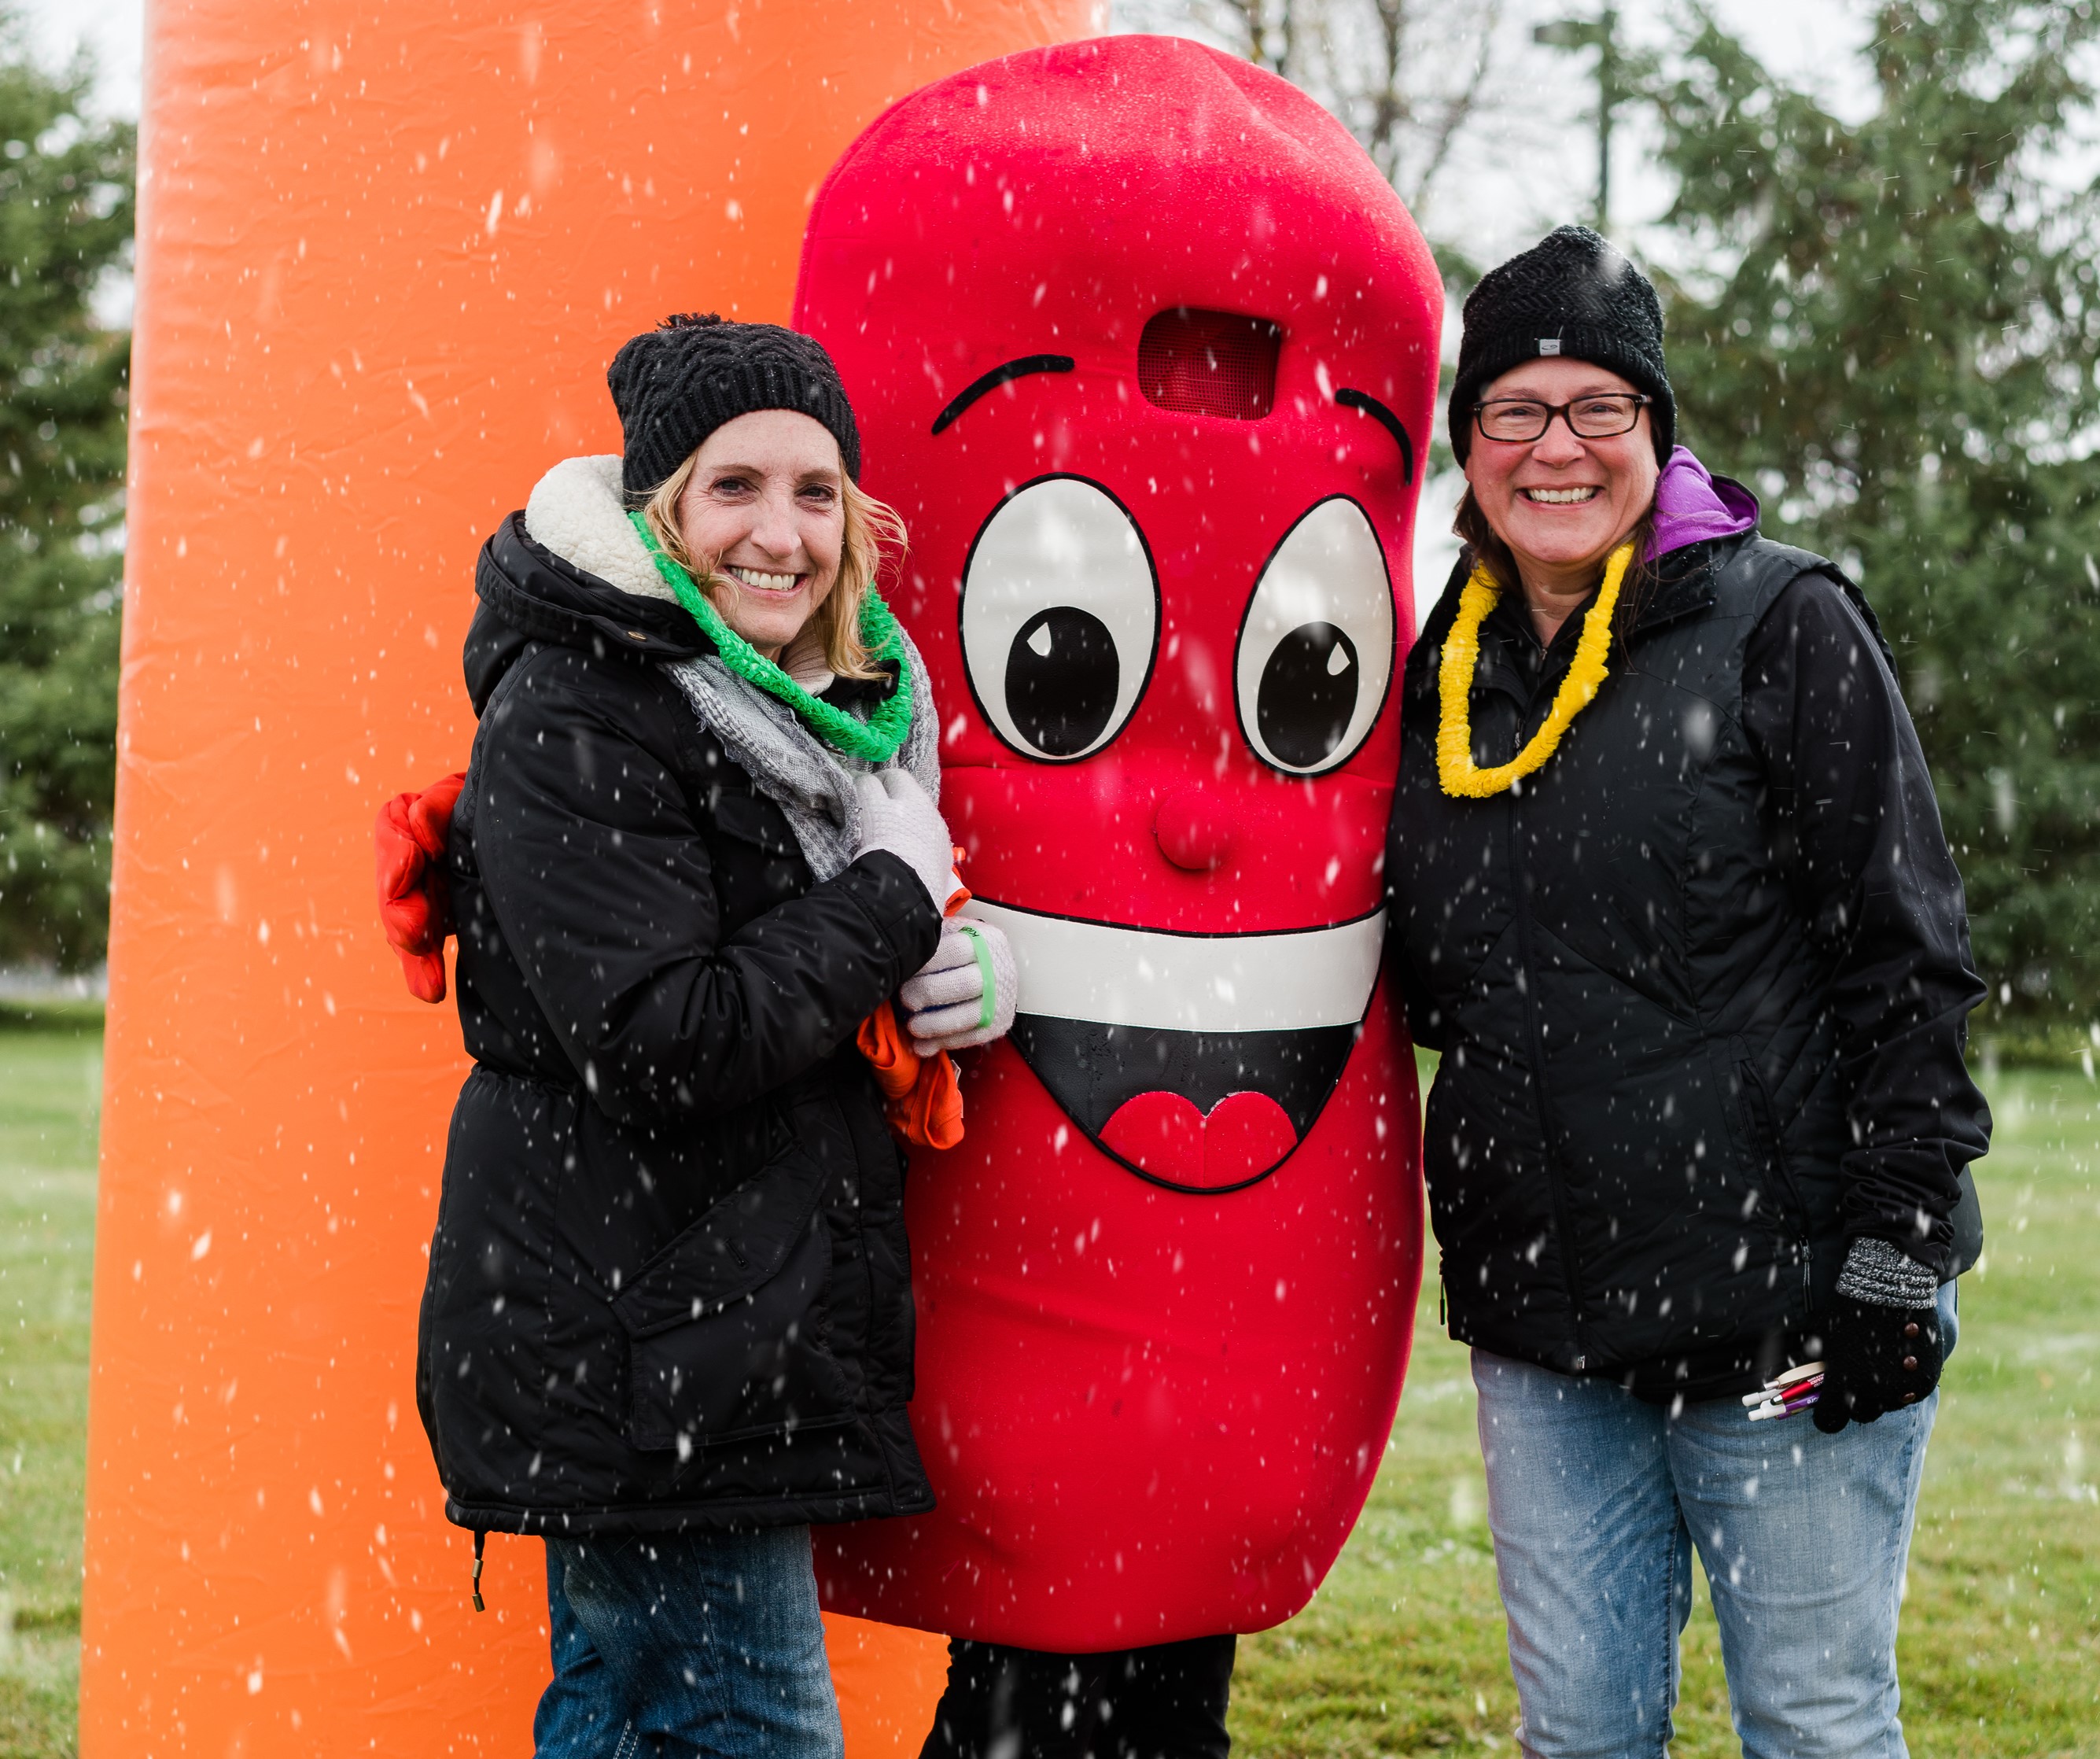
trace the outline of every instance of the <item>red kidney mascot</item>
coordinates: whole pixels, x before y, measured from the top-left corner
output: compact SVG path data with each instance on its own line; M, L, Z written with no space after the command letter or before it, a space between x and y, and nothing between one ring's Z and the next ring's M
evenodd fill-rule
M1299 1610L1336 1557L1373 1480L1399 1398L1421 1269L1418 1112L1411 1054L1379 979L1383 844L1399 746L1396 676L1413 630L1410 541L1437 375L1440 281L1400 201L1341 126L1281 79L1185 40L1125 36L1017 55L943 80L898 103L859 137L822 187L806 233L795 320L836 358L867 435L868 488L904 513L914 547L898 594L943 712L944 807L980 910L1008 934L1020 969L1020 1015L1008 1041L965 1056L966 1138L955 1149L915 1152L906 1200L920 1312L912 1421L940 1503L932 1515L818 1532L818 1574L832 1608L995 1644L1079 1654L1264 1628Z

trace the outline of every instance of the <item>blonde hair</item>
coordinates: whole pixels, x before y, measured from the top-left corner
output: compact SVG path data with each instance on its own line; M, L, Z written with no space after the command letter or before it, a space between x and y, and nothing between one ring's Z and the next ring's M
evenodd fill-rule
M885 675L871 661L859 633L862 608L869 590L876 587L889 550L900 563L909 542L903 519L890 506L864 493L843 471L840 477L843 539L837 579L813 617L822 639L827 668L840 678L869 679ZM686 570L718 611L723 608L725 595L735 592L735 584L690 551L678 523L677 506L694 473L699 455L697 448L647 498L640 510L664 553Z

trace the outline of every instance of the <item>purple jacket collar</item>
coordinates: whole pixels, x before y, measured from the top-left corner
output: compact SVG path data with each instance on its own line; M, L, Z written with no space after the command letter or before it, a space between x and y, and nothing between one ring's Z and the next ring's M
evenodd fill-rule
M1728 479L1717 481L1688 449L1679 444L1662 469L1655 492L1653 534L1646 559L1651 561L1696 542L1734 536L1754 528L1758 512L1758 499L1748 489Z

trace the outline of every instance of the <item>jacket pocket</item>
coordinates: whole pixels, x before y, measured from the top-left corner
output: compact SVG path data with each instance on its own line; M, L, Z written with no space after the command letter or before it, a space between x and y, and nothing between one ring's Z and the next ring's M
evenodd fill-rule
M642 1451L680 1450L761 1434L849 1421L854 1416L852 1390L844 1371L826 1346L826 1293L833 1262L830 1231L820 1201L827 1175L800 1142L792 1140L756 1174L722 1198L646 1263L612 1305L630 1344L624 1434Z
M1789 1161L1772 1098L1754 1058L1741 1056L1736 1065L1737 1101L1743 1120L1743 1138L1750 1151L1754 1175L1771 1179L1776 1203L1776 1222L1785 1231L1805 1239L1809 1231L1809 1216L1798 1186Z

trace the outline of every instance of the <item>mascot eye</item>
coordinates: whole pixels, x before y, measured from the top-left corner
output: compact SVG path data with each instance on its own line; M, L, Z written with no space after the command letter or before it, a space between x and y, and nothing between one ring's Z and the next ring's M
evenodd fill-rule
M1235 665L1236 696L1242 731L1257 754L1274 767L1295 774L1318 773L1339 766L1361 745L1383 702L1392 667L1395 634L1392 589L1381 547L1364 512L1347 497L1336 497L1317 504L1293 527L1262 572L1243 621Z
M1158 594L1152 563L1137 528L1117 501L1092 483L1077 477L1051 477L1026 485L1000 504L977 535L965 568L960 611L964 656L973 694L1004 741L1026 756L1057 760L1081 758L1103 747L1128 719L1150 671L1158 621Z

